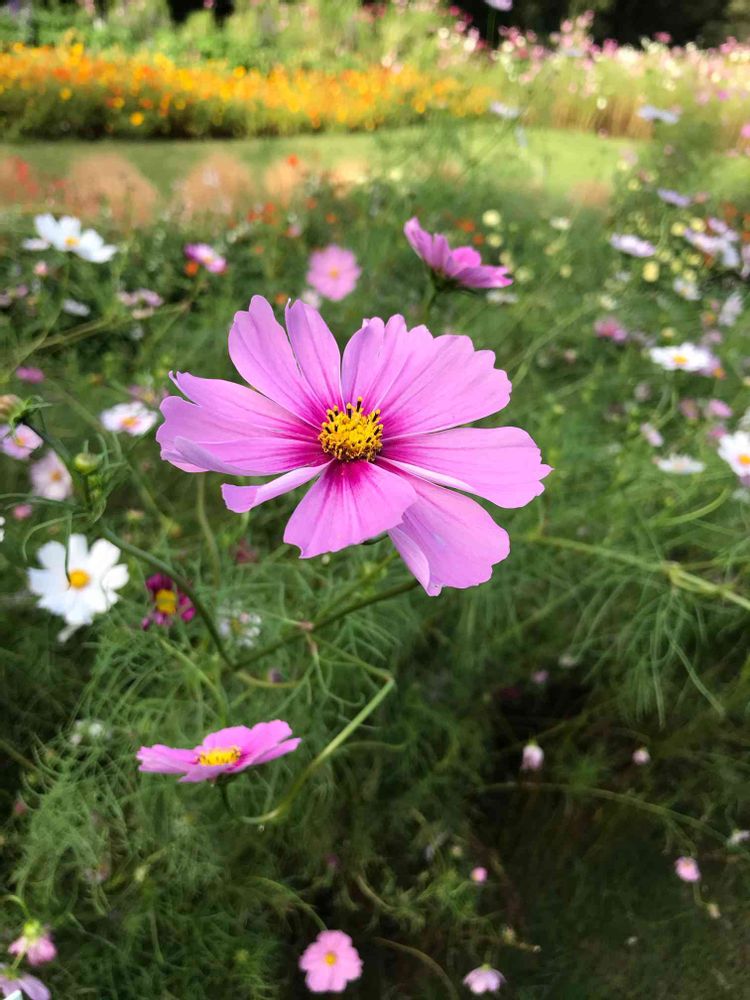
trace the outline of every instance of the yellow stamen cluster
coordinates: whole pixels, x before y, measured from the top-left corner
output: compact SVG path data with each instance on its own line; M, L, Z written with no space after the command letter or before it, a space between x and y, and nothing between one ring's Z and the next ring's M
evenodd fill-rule
M331 966L335 965L337 961L337 955L333 952L329 952L324 955L324 960L327 965Z
M205 766L226 765L236 763L242 755L237 747L231 748L213 748L201 751L199 755L199 764Z
M343 412L336 405L326 411L326 419L322 424L322 430L318 438L324 452L331 455L340 461L346 462L363 459L372 462L382 447L382 424L380 420L380 410L376 409L366 415L362 410L363 399L359 397L356 404L347 403Z
M154 600L157 611L161 613L170 615L175 614L177 609L178 599L176 592L168 589L159 589L155 595Z
M65 238L65 245L72 248L78 245L80 241L78 237L72 235Z
M744 466L750 466L750 454L739 454L738 459L739 463Z
M71 587L75 589L83 589L89 584L91 577L85 570L79 569L73 569L68 574L68 580Z

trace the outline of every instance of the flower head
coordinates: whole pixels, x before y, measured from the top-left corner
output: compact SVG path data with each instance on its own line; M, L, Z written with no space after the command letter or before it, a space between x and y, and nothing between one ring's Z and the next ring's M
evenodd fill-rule
M321 250L311 253L306 280L313 290L331 301L340 301L353 291L361 274L355 254L350 250L333 244Z
M693 883L700 881L701 877L701 873L698 864L694 858L685 856L681 856L674 862L675 871L678 877L684 882Z
M9 953L15 956L25 957L31 966L37 966L53 960L57 954L57 950L49 930L37 921L29 921L24 925L22 934L8 946Z
M300 739L290 739L292 731L288 723L278 720L258 723L251 728L244 726L229 727L207 735L200 745L192 749L172 748L164 745L144 746L138 751L139 771L144 772L181 775L180 782L197 782L216 779L220 776L237 774L252 766L263 764L294 751L300 743Z
M676 346L654 347L649 352L650 359L667 371L673 371L678 370L703 373L715 367L716 360L712 352L705 348L688 342Z
M44 372L40 368L31 366L21 366L15 370L15 376L20 380L32 384L37 384L43 382L45 378Z
M740 478L750 477L750 431L736 431L735 433L722 435L719 443L718 454Z
M461 246L452 250L443 234L431 234L422 229L417 218L413 217L404 225L404 232L409 243L417 254L440 280L465 288L480 289L501 288L513 284L506 267L482 265L480 254L473 246Z
M662 188L658 188L656 193L661 200L667 204L683 208L689 206L692 201L690 196L683 195L674 190Z
M242 476L277 476L261 486L223 485L222 493L228 509L241 513L316 479L287 524L284 541L299 546L303 559L333 552L388 532L399 553L430 596L446 586L465 588L488 580L494 564L508 556L509 538L484 509L456 490L473 492L503 507L522 507L542 492L541 480L550 472L529 434L515 427L477 429L457 426L490 415L508 404L511 386L505 373L494 368L494 354L476 350L468 336L434 336L423 326L408 330L402 317L368 320L348 343L342 360L335 340L319 313L299 301L286 309L288 335L276 320L268 302L256 295L247 312L237 312L229 339L229 354L240 373L255 389L181 373L172 377L188 399L170 397L161 404L165 420L157 432L163 458L187 472L215 471Z
M225 272L227 268L227 260L217 252L214 248L207 244L203 243L197 243L195 244L187 244L184 248L185 255L190 260L194 261L202 266L211 273L219 274Z
M480 994L492 992L498 992L502 986L506 981L504 976L497 970L486 964L469 972L465 977L463 982L470 990L473 994Z
M662 109L649 104L641 106L637 113L638 117L646 121L655 121L657 120L669 125L674 125L679 121L680 115L672 111L666 109Z
M313 993L334 992L340 993L344 991L348 983L360 978L362 970L362 961L348 934L337 930L327 930L321 932L313 943L306 948L299 960L299 968L306 973L305 981L308 989Z
M650 257L654 254L656 249L654 245L646 240L630 234L618 234L616 233L611 236L610 241L611 246L619 251L635 257L642 258Z
M646 747L640 747L632 752L632 759L633 763L639 766L647 765L651 760L650 753Z
M179 590L171 578L164 574L159 573L151 576L146 581L146 586L151 596L153 603L153 608L141 623L143 629L147 629L153 623L163 626L169 626L178 616L186 623L192 620L195 615L195 609L189 598Z
M72 494L72 480L66 466L55 452L50 451L36 462L31 463L29 469L34 495L53 500L63 500Z
M472 881L478 884L482 884L487 881L488 874L487 869L481 866L473 868L470 874L470 877Z
M523 748L520 770L524 771L528 770L535 771L542 769L544 761L544 752L540 746L532 741Z
M239 646L244 647L253 647L261 632L262 620L260 614L245 609L239 606L234 606L219 609L218 630L222 636L231 640Z
M69 538L67 548L58 541L49 541L38 550L37 558L42 567L28 570L29 589L39 597L38 606L63 618L68 626L74 629L91 623L95 615L105 612L118 600L117 591L128 582L128 571L126 566L117 562L121 551L107 540L99 539L89 549L85 536L73 533Z
M157 422L158 414L139 401L120 403L103 411L100 415L101 422L107 430L118 433L126 433L132 436L139 436L146 433Z
M650 423L646 422L640 425L640 430L643 436L652 447L661 447L664 442L663 436L659 430Z
M6 424L0 426L0 448L8 456L21 460L26 460L34 450L40 446L43 442L42 438L30 428L22 424L17 424L13 430Z
M81 220L70 216L63 216L58 220L48 213L35 216L34 222L39 239L25 241L23 246L27 249L38 250L53 246L57 251L73 253L87 261L95 263L109 262L118 250L116 246L106 244L100 234L92 229L81 230Z
M705 468L705 464L689 456L676 454L672 454L666 457L655 459L655 463L661 471L673 474L684 475L696 474L703 472Z
M613 316L607 316L595 321L594 328L596 336L603 339L609 339L616 343L623 343L628 340L629 335L627 329Z
M51 994L47 987L37 978L27 973L21 973L17 970L5 965L0 965L0 989L4 998L11 998L17 996L19 991L30 1000L50 1000Z

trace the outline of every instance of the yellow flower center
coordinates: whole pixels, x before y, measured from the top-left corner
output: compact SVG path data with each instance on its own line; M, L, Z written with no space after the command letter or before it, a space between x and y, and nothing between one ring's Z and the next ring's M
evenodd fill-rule
M331 278L335 279L339 277L341 272L337 266L330 268L328 273Z
M746 466L750 466L750 454L740 454L738 457L738 461L740 465Z
M674 354L673 357L673 362L678 365L683 365L687 363L688 359L684 354Z
M91 577L85 570L79 569L73 569L68 574L68 580L71 587L75 589L83 589L89 584Z
M129 416L122 419L121 424L122 427L131 429L137 427L138 423L138 418L135 416Z
M172 615L176 612L178 603L178 598L175 591L167 589L161 589L156 592L154 599L156 608L160 613Z
M236 763L240 758L241 754L238 748L233 747L231 748L213 748L201 751L199 755L199 764L205 766L226 765Z
M72 235L65 238L65 245L72 248L78 245L80 241L78 237Z
M322 430L318 438L324 452L333 456L340 461L348 462L360 459L372 461L382 448L382 434L383 430L379 408L366 415L362 409L362 397L358 397L357 404L347 403L344 413L336 405L326 411L327 420L322 423Z
M53 482L58 482L62 480L62 473L58 470L54 470L50 475L50 480Z
M332 966L336 964L337 958L336 954L332 952L328 952L324 957L324 960L327 965Z

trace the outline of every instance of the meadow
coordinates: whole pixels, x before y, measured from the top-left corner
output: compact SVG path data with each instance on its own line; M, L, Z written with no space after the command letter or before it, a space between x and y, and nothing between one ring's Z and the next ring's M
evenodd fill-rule
M664 72L621 96L630 124L601 131L585 115L557 124L527 88L522 118L485 112L468 122L441 108L417 125L400 119L372 132L149 141L58 139L44 122L0 147L1 602L3 731L0 735L1 994L51 998L290 998L328 991L381 1000L431 1000L494 992L519 1000L602 1000L606 997L699 1000L746 995L749 820L747 744L750 478L750 204L739 101L725 119L693 106L647 123L636 111L665 81ZM602 78L627 59L592 60ZM229 58L218 40L200 59ZM476 66L463 61L451 70L467 81Z

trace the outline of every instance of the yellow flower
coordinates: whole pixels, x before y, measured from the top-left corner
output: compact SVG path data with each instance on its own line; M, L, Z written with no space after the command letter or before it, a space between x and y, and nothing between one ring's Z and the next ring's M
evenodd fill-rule
M488 245L494 248L500 248L503 244L503 238L501 235L494 233L487 235L487 241Z
M559 273L562 278L567 279L572 275L572 267L566 264L561 267Z
M677 236L683 236L686 230L686 226L681 222L676 222L671 225L671 230L672 235Z
M660 268L658 263L654 261L649 261L643 266L642 276L645 281L652 283L658 280L660 272Z
M501 214L496 210L486 210L482 216L482 221L485 226L490 227L497 227L501 224L502 220Z
M705 231L706 227L704 221L698 217L694 217L694 218L690 220L690 228L697 232L701 232Z
M666 327L661 330L661 334L660 334L663 339L670 340L675 338L676 332L673 327Z
M131 114L129 119L131 124L136 127L140 126L144 121L144 115L140 112L135 112Z
M72 95L72 90L68 87L62 88L59 93L59 96L62 101L67 101L71 99Z

